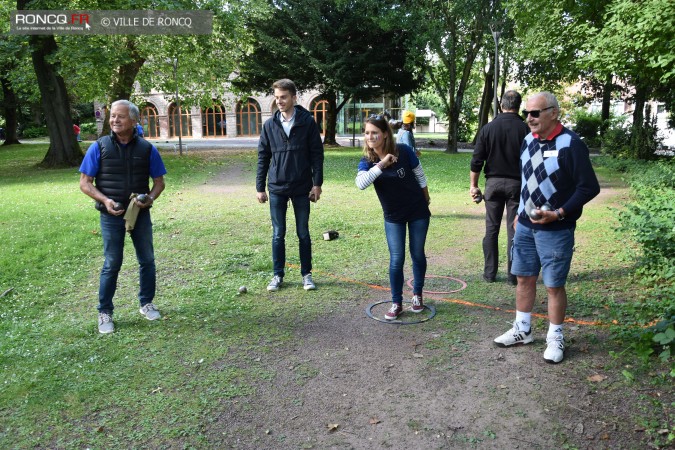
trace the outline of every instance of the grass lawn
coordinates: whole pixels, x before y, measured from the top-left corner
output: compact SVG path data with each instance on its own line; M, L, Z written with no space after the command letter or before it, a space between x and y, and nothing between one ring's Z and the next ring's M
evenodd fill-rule
M363 282L388 286L386 242L382 228L381 208L372 189L361 193L353 184L359 150L341 149L326 151L324 196L312 208L311 229L314 245L315 280L321 287L309 297L301 289L294 227L289 213L287 289L280 291L273 301L265 288L271 276L270 222L268 206L256 203L254 185L256 161L255 151L193 152L181 157L167 151L163 156L168 170L167 187L152 209L158 274L157 305L163 315L162 321L148 322L137 312L138 275L132 246L129 240L115 301L116 333L100 336L96 326L98 278L103 259L98 217L91 200L80 192L78 168L47 170L35 168L47 150L42 144L0 147L0 401L0 448L51 448L208 447L211 441L206 430L226 401L252 394L260 381L273 379L276 375L250 354L269 355L293 338L294 327L369 291ZM580 319L609 321L615 318L606 305L631 301L633 285L625 275L631 268L622 256L625 242L612 231L617 222L615 210L626 198L618 178L599 169L604 185L618 186L606 201L590 203L578 227L578 242L571 279L569 315ZM422 158L430 185L433 218L426 252L438 256L428 273L449 275L470 281L478 281L482 266L483 207L470 203L467 192L470 154L427 153ZM457 296L467 301L512 308L512 288L475 283ZM320 239L327 229L339 230L340 239L328 242ZM438 320L455 320L452 310ZM237 294L241 285L248 286L248 294Z

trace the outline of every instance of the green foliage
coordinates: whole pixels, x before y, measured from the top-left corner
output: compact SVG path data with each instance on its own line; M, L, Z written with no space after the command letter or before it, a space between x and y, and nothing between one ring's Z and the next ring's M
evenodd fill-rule
M632 153L630 144L631 140L631 131L629 126L622 122L614 121L609 125L601 139L601 149L602 153L616 158L628 159ZM623 167L624 172L628 167Z
M88 123L83 123L80 125L82 138L83 137L87 135L96 135L97 133L97 126L95 122L86 122Z
M656 119L650 113L650 109L648 106L642 126L634 126L626 122L621 118L610 120L610 124L601 138L602 152L607 155L619 158L648 161L657 158L656 151L660 148L661 142L658 136L658 130L656 124Z
M428 84L425 88L413 93L412 97L415 104L418 109L429 109L433 111L441 122L447 120L447 116L445 106L443 102L433 90L428 87Z
M663 320L652 326L629 333L622 334L628 334L627 341L633 343L629 346L633 351L635 355L639 357L643 363L647 363L650 358L656 356L664 364L670 364L670 377L675 378L675 314ZM633 374L627 371L629 375Z
M656 123L656 117L651 115L651 106L648 104L645 110L644 123L639 126L632 125L631 134L631 153L634 158L644 160L652 160L657 158L656 151L659 149L661 142L658 136L658 131Z
M21 134L22 137L28 139L43 137L48 136L48 131L46 126L33 126L24 128Z
M672 160L660 161L653 165L645 172L631 178L631 201L620 215L621 229L633 236L636 241L640 246L641 252L639 262L642 275L648 276L648 283L675 282L675 211L675 164Z
M475 101L481 94L471 96L468 92L472 86L472 77L474 65L482 49L491 41L490 28L497 18L503 15L498 2L491 2L486 0L449 2L434 0L425 0L417 3L415 8L409 8L410 16L415 23L414 27L417 38L424 41L426 58L425 71L431 85L444 107L442 112L449 122L448 151L457 152L457 142L472 139L472 126L475 121L473 110ZM482 88L482 83L478 82L478 90Z
M576 108L571 115L571 120L575 123L574 130L584 141L589 148L596 148L601 146L600 131L603 123L600 112L593 113L581 108Z
M615 329L616 334L634 350L635 354L645 360L656 354L664 363L670 362L672 369L671 374L675 377L675 340L675 230L675 162L671 160L659 161L655 163L640 163L623 160L623 164L614 165L627 173L631 188L631 200L619 214L620 225L619 231L626 234L638 246L633 257L636 264L636 279L643 287L643 298L619 307L624 325ZM657 324L648 328L625 328L626 323L643 325L651 322L655 319L663 319Z

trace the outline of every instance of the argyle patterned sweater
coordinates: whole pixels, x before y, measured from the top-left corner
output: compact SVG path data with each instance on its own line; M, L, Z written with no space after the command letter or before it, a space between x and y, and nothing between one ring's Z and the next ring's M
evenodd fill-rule
M518 213L518 223L531 228L551 230L573 228L581 215L584 205L598 195L600 188L596 175L591 164L588 148L574 132L559 124L549 136L545 138L532 133L528 134L523 142L520 159L521 175L521 195ZM532 223L527 213L532 209L543 206L546 202L554 209L562 208L566 214L564 220L552 222L544 225Z

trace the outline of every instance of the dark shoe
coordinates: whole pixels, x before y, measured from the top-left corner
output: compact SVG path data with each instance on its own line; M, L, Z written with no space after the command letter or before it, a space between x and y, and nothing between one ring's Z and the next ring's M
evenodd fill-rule
M393 320L397 319L400 314L402 313L403 309L401 304L396 303L392 303L390 310L385 313L384 318L387 320Z
M483 280L488 283L491 283L495 282L495 277L489 277L485 275L483 275Z
M507 279L507 283L510 285L515 286L517 286L517 277L510 275L509 275Z

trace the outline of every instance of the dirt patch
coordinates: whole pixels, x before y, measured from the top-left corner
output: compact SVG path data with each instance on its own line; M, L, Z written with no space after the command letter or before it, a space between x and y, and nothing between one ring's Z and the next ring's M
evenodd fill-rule
M201 192L220 194L231 194L241 192L245 190L250 191L256 188L251 185L246 173L249 168L242 163L230 165L226 168L204 183L200 188Z
M492 338L509 328L513 313L495 309L481 309L448 301L439 296L427 295L426 301L435 304L438 316L424 323L404 326L380 323L366 316L364 309L387 295L374 289L331 306L324 316L292 326L294 338L268 352L247 351L221 363L232 366L255 367L273 376L258 383L254 394L224 402L220 413L208 427L210 446L249 449L310 448L383 449L482 448L549 449L562 447L592 449L648 448L649 440L636 419L654 407L650 399L658 397L664 406L672 402L672 392L655 391L648 380L639 380L627 385L616 362L608 354L611 345L605 328L568 325L568 348L563 364L549 365L543 359L545 329L535 329L535 342L524 347L501 349L493 345ZM231 192L244 188L241 168L232 165L204 185L203 189ZM467 266L463 252L450 252L434 256L437 265ZM611 201L619 193L604 192L596 201ZM315 279L320 290L329 277L316 272ZM381 317L385 310L385 304L373 312ZM419 317L407 312L406 319ZM513 296L506 303L513 307Z

